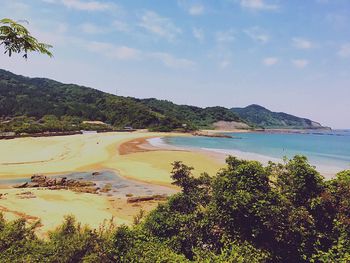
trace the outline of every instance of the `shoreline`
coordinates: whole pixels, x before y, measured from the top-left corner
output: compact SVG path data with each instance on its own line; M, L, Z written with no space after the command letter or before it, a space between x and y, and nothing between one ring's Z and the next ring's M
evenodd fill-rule
M159 133L140 131L130 133L122 132L76 135L55 137L29 138L19 138L11 140L0 140L0 179L11 179L29 177L35 174L43 174L48 176L52 175L67 174L74 172L80 172L106 170L112 170L123 177L143 182L162 185L171 186L170 171L171 173L171 163L176 160L189 160L190 164L199 167L203 171L210 170L212 171L219 167L217 160L213 160L204 154L198 155L195 153L181 149L178 151L169 151L162 149L150 148L149 144L145 149L144 141L150 138L168 136L192 136L191 134L175 133ZM135 143L134 139L141 140L136 144L144 146L138 147L130 144ZM212 170L209 164L214 164Z
M150 177L134 176L132 169L124 169L124 163L132 158L135 165L139 164L138 160L130 156L139 156L147 162L152 163L151 166L155 166L155 159L160 158L162 152L168 156L174 155L174 159L171 162L177 159L187 159L185 158L179 158L179 154L191 155L199 153L223 165L225 158L229 155L233 155L243 159L256 160L266 164L268 161L281 162L283 159L251 152L247 152L236 150L215 149L211 148L179 147L160 142L160 138L171 136L194 136L187 133L161 133L147 132L143 130L134 132L119 132L78 135L73 135L54 137L17 138L12 140L0 140L0 159L0 179L10 179L28 177L37 173L52 176L77 172L112 170L124 177L130 179L153 184L165 185L170 186L169 180L154 180ZM339 167L317 164L316 165L327 178L334 176ZM205 134L253 132L246 130L236 129L231 131L215 130L204 130ZM154 155L154 158L145 158L146 155ZM59 144L60 148L55 149L55 144ZM12 151L6 151L9 148L16 148ZM23 155L17 155L19 151ZM4 151L1 154L1 147Z
M230 155L243 159L248 160L253 160L258 161L265 165L267 165L269 161L276 163L283 163L283 158L279 158L271 156L261 154L253 152L247 152L239 150L231 149L221 149L200 147L196 148L197 147L176 146L163 142L161 139L165 137L157 137L159 138L147 139L148 143L153 147L155 146L164 149L174 149L181 150L198 152L206 154L223 162L224 162L226 158ZM339 172L347 168L338 167L333 165L325 165L321 163L310 163L315 167L317 171L327 179L331 179ZM156 141L156 143L152 142Z
M225 166L225 159L230 153L240 158L260 161L265 163L270 160L275 161L281 161L280 159L252 153L246 153L241 151L190 147L178 147L164 143L161 138L169 136L192 136L191 134L136 131L137 132L119 132L78 135L26 138L19 138L11 140L0 140L0 179L28 178L34 174L42 174L48 176L63 175L74 173L88 173L110 171L114 173L129 184L130 189L115 195L111 193L101 194L76 193L69 190L27 189L13 189L5 185L0 186L1 209L12 219L19 216L41 218L44 225L39 229L43 234L59 224L65 214L74 214L78 220L96 228L104 220L114 217L117 223L130 224L134 215L136 215L141 208L149 211L156 207L160 201L150 201L131 204L127 203L126 191L143 194L152 192L137 191L136 185L142 185L151 189L163 189L168 194L172 194L179 190L172 182L170 177L172 168L171 163L175 161L181 161L185 164L194 167L193 176L199 176L203 171L212 176ZM36 197L27 199L20 198L22 194L29 191ZM239 133L243 130L227 131L207 131L210 132L223 133L232 132ZM97 214L91 219L86 215L92 212Z

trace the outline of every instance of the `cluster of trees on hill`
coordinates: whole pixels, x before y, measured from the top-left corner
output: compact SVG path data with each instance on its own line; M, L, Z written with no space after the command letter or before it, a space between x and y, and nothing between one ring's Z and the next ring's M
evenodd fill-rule
M0 125L0 133L15 133L16 135L23 134L35 134L49 132L47 133L58 132L69 132L85 130L102 131L111 131L114 129L110 126L105 124L86 123L82 122L80 118L68 116L64 116L58 119L55 115L44 115L41 119L37 119L33 117L28 117L24 116L11 118L11 120L3 121Z
M152 98L150 99L134 99L140 102L149 107L154 111L158 112L164 115L190 123L198 127L207 127L215 122L220 121L235 121L240 122L242 121L237 115L225 108L217 106L215 107L200 108L200 107L185 105L178 105L166 100L160 100Z
M167 131L175 129L184 129L191 130L206 127L210 127L212 123L221 120L240 120L237 116L229 110L221 107L204 108L194 107L183 105L177 105L169 102L152 99L148 100L140 100L129 97L125 97L117 96L93 89L71 84L64 84L48 79L32 78L28 78L16 75L4 70L0 70L0 118L4 119L22 116L32 117L36 120L42 119L46 115L51 115L55 116L59 119L70 117L78 118L81 120L96 120L104 122L117 128L121 128L125 126L131 126L135 128L150 128L154 130L160 130Z
M273 112L259 105L254 104L248 106L244 108L232 108L231 110L248 123L255 127L260 128L282 128L305 129L315 129L326 128L320 124L309 119L299 117L285 113L281 112Z
M198 177L193 177L191 173L192 169L180 162L174 162L172 176L175 184L183 190L160 205L144 218L140 216L135 217L135 225L131 227L124 226L114 227L105 226L98 230L83 228L70 217L57 230L50 233L47 240L38 239L34 234L34 226L26 227L23 220L10 222L0 219L0 251L3 262L250 262L350 262L350 170L338 173L334 179L327 181L313 168L304 156L296 156L282 164L269 163L266 167L255 161L243 161L230 156L227 160L227 166L212 177L205 173Z

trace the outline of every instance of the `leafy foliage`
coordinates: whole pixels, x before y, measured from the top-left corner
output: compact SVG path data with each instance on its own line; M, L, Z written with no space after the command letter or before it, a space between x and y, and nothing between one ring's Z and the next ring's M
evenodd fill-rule
M349 255L349 216L350 172L346 171L338 174L336 178L330 181L325 181L303 156L297 156L283 164L277 164L271 163L267 166L263 166L259 162L239 160L233 157L227 158L227 167L219 172L215 177L208 177L205 173L202 177L194 178L191 174L191 168L175 161L172 176L175 184L182 188L182 192L170 198L169 202L161 205L146 218L144 226L152 235L157 237L177 252L183 254L188 258L194 260L200 258L202 262L248 262L254 258L259 260L255 262L323 262L346 262ZM245 251L251 251L244 257Z
M5 50L5 54L8 54L10 58L13 53L24 53L23 57L27 58L29 52L37 52L48 55L50 57L52 57L52 53L49 50L52 46L44 43L38 42L38 40L30 34L30 32L22 25L8 18L0 19L0 46L4 45Z

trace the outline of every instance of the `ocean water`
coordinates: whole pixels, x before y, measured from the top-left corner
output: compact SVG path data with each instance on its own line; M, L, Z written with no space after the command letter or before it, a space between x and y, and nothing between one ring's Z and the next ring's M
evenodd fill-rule
M307 156L311 164L315 165L318 170L325 175L333 175L340 170L350 169L350 130L337 130L333 131L318 132L312 131L304 134L296 133L227 133L235 138L230 139L226 138L215 138L195 136L193 137L166 137L162 138L162 142L166 144L178 147L193 148L199 148L238 156L242 158L259 160L265 163L269 160L276 161L281 161L284 156L290 158L298 154Z

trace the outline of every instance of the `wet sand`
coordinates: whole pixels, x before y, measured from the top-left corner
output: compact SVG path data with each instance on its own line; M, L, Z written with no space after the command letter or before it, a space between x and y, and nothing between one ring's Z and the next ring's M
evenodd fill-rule
M118 181L112 191L101 195L82 193L77 193L67 190L25 189L10 189L5 185L1 185L0 194L4 194L0 200L0 210L10 219L21 217L26 218L30 223L40 218L42 225L38 232L43 234L59 225L65 215L72 214L81 222L95 228L105 221L114 218L116 224L131 224L134 216L142 209L149 211L156 207L159 201L150 201L131 204L127 202L126 194L140 195L165 194L171 195L179 190L171 184L170 172L172 168L171 163L178 160L196 168L194 174L198 175L202 172L216 173L219 168L223 166L223 162L204 153L161 148L150 145L146 139L165 136L191 136L186 134L135 132L131 133L115 133L76 135L56 137L20 138L9 140L0 140L0 180L20 180L27 179L34 174L41 174L53 176L75 173L91 173L95 171L110 171L121 177L122 183ZM34 198L22 198L18 193L33 192Z

